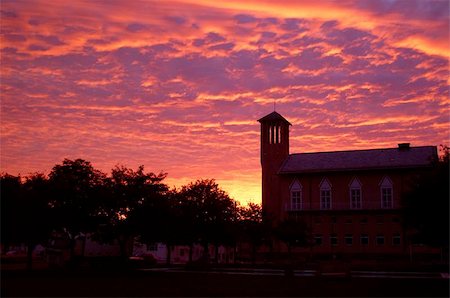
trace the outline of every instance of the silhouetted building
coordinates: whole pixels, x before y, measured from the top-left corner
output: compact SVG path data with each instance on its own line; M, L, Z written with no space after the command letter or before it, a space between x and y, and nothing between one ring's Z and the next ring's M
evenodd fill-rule
M307 223L311 232L311 246L306 251L318 254L366 254L407 253L407 247L401 209L403 196L416 176L432 168L432 163L438 159L436 146L410 147L409 143L399 144L397 148L289 154L289 122L277 112L273 112L258 120L261 124L262 203L263 213L276 223L288 217L299 218ZM275 244L275 250L283 250L283 244L279 242Z

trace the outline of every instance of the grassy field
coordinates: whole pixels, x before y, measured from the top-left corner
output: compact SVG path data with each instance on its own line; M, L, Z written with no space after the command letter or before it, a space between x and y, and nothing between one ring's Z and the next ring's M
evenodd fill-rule
M24 297L53 297L57 296L88 297L100 296L107 297L137 297L186 296L197 297L201 296L282 297L311 297L315 296L330 297L363 297L368 296L377 297L381 296L396 297L449 297L449 279L393 279L310 277L264 276L216 274L193 272L178 273L130 271L101 272L95 271L59 271L39 270L27 272L27 271L2 271L1 297L17 296Z

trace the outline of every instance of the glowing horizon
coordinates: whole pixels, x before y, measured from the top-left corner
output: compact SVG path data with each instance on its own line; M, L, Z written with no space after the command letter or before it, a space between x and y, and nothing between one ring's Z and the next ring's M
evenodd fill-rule
M197 179L213 178L232 197L244 203L250 201L259 203L261 199L261 179L259 159L259 118L273 111L274 100L278 112L292 123L290 134L291 153L397 147L398 143L409 143L413 146L449 144L448 90L449 28L449 1L361 0L321 1L217 1L195 0L160 1L138 0L127 3L120 1L88 1L52 2L37 0L33 1L1 1L1 155L0 172L26 175L37 171L47 173L65 158L87 160L107 174L118 163L134 169L143 164L147 172L168 172L167 185L179 187Z

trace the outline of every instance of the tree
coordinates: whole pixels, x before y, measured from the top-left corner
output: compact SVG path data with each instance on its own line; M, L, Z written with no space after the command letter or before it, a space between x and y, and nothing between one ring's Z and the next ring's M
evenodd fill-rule
M51 189L50 199L48 203L50 207L49 215L53 223L53 228L57 231L65 233L70 241L71 260L74 254L75 237L80 233L92 232L96 230L99 224L99 220L109 215L101 207L102 199L101 195L104 190L106 178L105 174L95 169L90 162L80 159L73 160L65 159L61 165L55 165L49 175L49 181Z
M51 231L52 225L51 219L49 216L49 211L48 200L50 192L50 187L48 179L45 175L38 173L27 177L23 186L24 190L23 211L24 209L23 218L23 224L27 227L24 236L25 236L28 249L28 255L27 260L28 268L31 268L32 264L32 252L37 244L47 241Z
M27 246L27 268L31 270L32 264L32 253L36 245L47 240L50 232L51 226L48 215L49 208L47 203L49 191L48 179L42 174L37 173L25 178L25 183L20 175L16 177L6 174L1 176L1 194L2 206L1 210L2 214L2 240L7 248L9 243L24 244Z
M1 206L1 237L5 249L1 252L4 253L9 249L10 244L17 243L22 241L21 220L21 199L23 194L22 191L22 178L19 176L13 176L6 173L0 176Z
M258 247L262 245L266 241L270 238L271 226L269 222L265 221L263 223L262 209L260 205L252 203L249 203L247 206L239 208L239 223L241 234L242 240L249 242L251 244L252 256L252 263L254 264L256 260L256 254Z
M420 243L436 247L448 247L449 243L449 219L448 215L449 207L449 147L441 145L442 157L435 163L430 171L422 174L414 180L411 191L405 197L403 202L405 215L405 222L406 228L411 234L411 240L415 243Z
M185 193L174 189L170 191L168 196L170 208L170 222L166 227L166 233L165 242L167 243L168 247L173 244L184 245L189 245L189 262L192 262L193 254L193 245L197 242L199 237L198 226L196 222L196 216L199 211L194 200L190 200L185 197ZM170 250L168 250L168 264L170 261Z
M307 224L301 218L295 219L291 218L287 218L280 222L275 228L274 232L276 237L287 245L289 259L291 259L291 251L292 247L304 246L308 244L309 236L309 230Z
M140 234L144 240L151 241L157 239L163 226L162 221L166 212L166 208L165 195L168 189L162 182L168 174L162 172L157 175L151 172L146 173L143 164L136 171L122 166L117 166L112 170L109 185L112 197L107 199L102 208L108 216L107 224L114 233L114 237L118 240L121 248L121 255L125 258L127 254L126 246L130 238L136 234Z
M204 258L207 262L209 258L208 253L208 246L211 242L215 245L216 251L215 257L217 262L218 249L218 245L227 243L229 239L227 231L230 224L234 222L236 218L236 210L234 201L230 198L226 192L219 188L218 184L213 179L199 180L182 187L180 191L181 198L188 208L192 208L196 211L194 215L193 222L194 227L197 233L197 240L204 245Z

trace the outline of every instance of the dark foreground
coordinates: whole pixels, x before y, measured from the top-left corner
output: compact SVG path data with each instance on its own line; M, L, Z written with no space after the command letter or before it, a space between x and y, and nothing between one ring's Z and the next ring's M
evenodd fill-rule
M317 277L269 276L222 274L216 274L201 272L152 272L134 271L110 272L88 271L59 271L38 270L30 272L22 271L2 271L1 297L16 296L49 297L56 296L75 296L79 297L94 296L114 297L125 296L131 297L142 296L148 297L163 296L232 296L311 297L315 296L330 297L363 297L367 296L410 297L449 297L449 279L369 278Z

